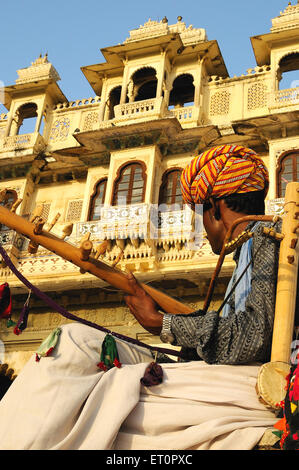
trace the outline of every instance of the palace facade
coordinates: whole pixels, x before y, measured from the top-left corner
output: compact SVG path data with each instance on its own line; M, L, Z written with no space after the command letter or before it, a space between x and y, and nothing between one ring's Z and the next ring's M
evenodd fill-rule
M244 145L253 149L263 157L270 174L270 188L267 200L267 213L280 213L287 181L297 181L299 170L299 87L299 82L284 88L282 78L299 67L299 5L289 5L272 22L271 32L250 38L257 63L243 75L230 77L216 39L209 40L204 29L187 26L180 16L172 26L165 17L162 21L150 21L131 31L123 43L101 49L106 62L82 67L82 71L94 92L94 96L69 102L58 85L59 75L47 56L37 58L28 68L19 70L15 84L4 88L3 93L7 114L0 115L0 188L3 206L11 207L18 199L22 199L16 213L28 219L38 207L48 224L55 222L51 232L78 246L84 237L89 236L95 247L107 239L107 249L100 259L125 271L131 270L139 280L164 291L196 309L202 306L217 259L204 236L200 214L193 214L183 206L179 184L180 173L193 156L213 146L227 143ZM122 293L63 259L41 247L35 252L28 250L28 240L1 224L0 241L20 271L34 284L71 312L105 327L148 343L157 344L159 339L142 330L125 306ZM30 300L30 312L27 329L18 336L0 320L0 337L5 349L5 360L18 372L27 359L54 328L68 321L33 295ZM1 283L8 282L13 296L13 320L17 320L28 294L24 287L5 265L0 268ZM231 255L226 258L217 286L212 307L217 305L223 297L234 263ZM71 226L73 231L66 237L66 229Z

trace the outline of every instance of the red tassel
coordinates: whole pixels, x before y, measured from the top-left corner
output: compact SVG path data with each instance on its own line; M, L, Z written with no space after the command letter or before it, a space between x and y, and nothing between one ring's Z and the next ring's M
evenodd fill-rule
M16 326L13 331L14 331L14 334L18 336L22 333L22 330L21 330Z
M99 362L99 364L98 362L97 367L105 372L108 370L107 366L105 365L103 361Z
M12 306L12 302L10 289L8 283L3 283L5 284L0 285L0 318L5 318L10 317L11 313Z
M47 351L46 355L47 357L51 355L51 354L54 349L54 347L52 347Z
M114 366L118 368L121 368L122 365L116 357L113 362Z
M40 361L40 358L36 352L35 361L38 362Z

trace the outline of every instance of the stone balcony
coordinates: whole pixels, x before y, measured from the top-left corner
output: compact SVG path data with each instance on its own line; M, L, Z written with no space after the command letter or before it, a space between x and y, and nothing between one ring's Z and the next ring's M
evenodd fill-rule
M164 117L165 111L165 105L162 97L160 98L156 98L133 102L130 103L120 104L114 107L115 118L114 121L115 123L126 121L126 123L138 119L148 120L149 119L156 119Z
M151 204L138 204L129 206L111 206L102 208L100 221L77 222L74 234L77 242L89 232L91 234L90 239L96 242L109 241L105 258L110 263L114 263L118 258L121 268L131 268L135 270L156 270L162 262L176 261L184 263L194 259L203 242L203 231L200 215L197 219L187 206L182 210L167 210Z
M280 90L274 93L269 94L268 99L268 105L270 109L276 109L281 108L298 106L299 104L299 88L290 88L292 89L288 89Z
M37 132L33 133L23 134L12 136L3 137L0 141L0 154L4 152L7 154L7 152L20 152L20 151L28 153L37 153L44 149L46 145L43 137Z

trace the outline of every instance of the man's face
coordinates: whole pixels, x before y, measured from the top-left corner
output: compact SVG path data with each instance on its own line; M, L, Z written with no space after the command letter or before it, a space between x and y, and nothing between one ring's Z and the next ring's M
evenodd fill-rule
M224 241L226 234L226 229L221 219L220 220L216 220L213 213L213 208L210 209L203 212L203 222L207 235L208 240L214 253L216 254L220 254Z

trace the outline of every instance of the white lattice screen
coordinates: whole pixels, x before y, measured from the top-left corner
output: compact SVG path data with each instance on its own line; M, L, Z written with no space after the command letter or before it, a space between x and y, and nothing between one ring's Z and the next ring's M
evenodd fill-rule
M66 212L65 221L68 222L80 221L83 203L83 199L79 199L75 200L70 200L68 203L67 211Z

